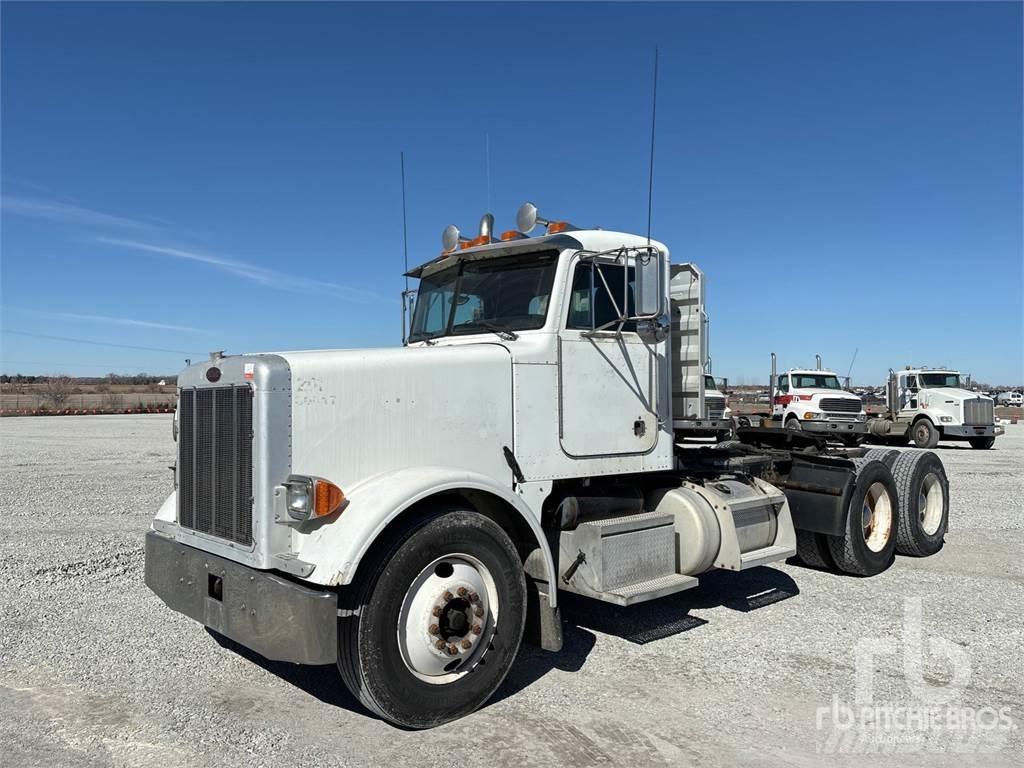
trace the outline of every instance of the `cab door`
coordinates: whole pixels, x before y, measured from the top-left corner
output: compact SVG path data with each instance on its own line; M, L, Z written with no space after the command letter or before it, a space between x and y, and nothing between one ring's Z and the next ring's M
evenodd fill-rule
M658 415L667 402L663 372L659 367L659 359L664 360L665 342L637 333L637 321L626 319L635 315L635 268L632 257L578 259L571 268L568 307L559 336L559 432L562 449L569 456L579 458L648 453L654 449L665 414Z
M919 391L920 389L917 376L913 374L901 374L899 377L899 402L901 414L914 415L919 409Z
M778 376L775 393L771 407L772 419L780 419L783 417L791 399L789 392L789 386L790 382L788 373Z

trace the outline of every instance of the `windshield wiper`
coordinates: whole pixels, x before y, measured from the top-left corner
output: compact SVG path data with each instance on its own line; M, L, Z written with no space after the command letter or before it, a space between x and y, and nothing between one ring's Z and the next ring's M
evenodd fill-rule
M453 333L457 333L458 329L464 328L471 329L475 327L479 327L489 331L497 335L504 340L509 340L513 341L518 339L518 335L514 332L510 330L485 320L476 320L469 323L465 323L453 328Z

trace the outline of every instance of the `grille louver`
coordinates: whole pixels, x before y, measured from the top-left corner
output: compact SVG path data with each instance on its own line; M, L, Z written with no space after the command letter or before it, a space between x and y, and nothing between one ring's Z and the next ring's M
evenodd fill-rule
M178 510L179 525L192 530L247 545L252 542L252 390L247 386L181 389L179 401Z

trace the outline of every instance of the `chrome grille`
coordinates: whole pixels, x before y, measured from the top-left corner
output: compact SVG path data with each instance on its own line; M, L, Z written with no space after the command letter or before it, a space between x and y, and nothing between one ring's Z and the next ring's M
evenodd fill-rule
M179 394L179 448L177 469L178 487L178 522L183 527L242 544L250 544L252 540L252 391L247 385L213 388L182 389Z
M847 398L823 397L820 402L821 409L826 412L836 413L859 414L863 408L862 403L859 399Z
M713 419L722 419L726 404L725 398L719 397L705 397L706 418Z
M994 403L990 400L979 398L964 400L963 407L963 423L966 425L989 425L994 423Z

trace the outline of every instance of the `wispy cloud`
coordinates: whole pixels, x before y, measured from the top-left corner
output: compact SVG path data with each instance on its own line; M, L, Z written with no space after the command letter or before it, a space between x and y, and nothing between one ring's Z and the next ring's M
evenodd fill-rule
M144 230L159 229L158 225L148 222L102 212L76 205L62 202L17 196L4 195L0 202L0 207L4 212L20 216L38 218L63 223L84 225L93 227Z
M168 330L186 332L208 334L209 330L187 326L129 318L112 317L99 315L47 311L19 308L13 308L17 311L34 316L63 320L81 321L148 329Z
M268 287L292 292L325 294L358 301L388 301L388 298L374 292L330 282L312 279L271 269L239 260L203 252L119 238L97 237L96 242L204 264L236 276Z

